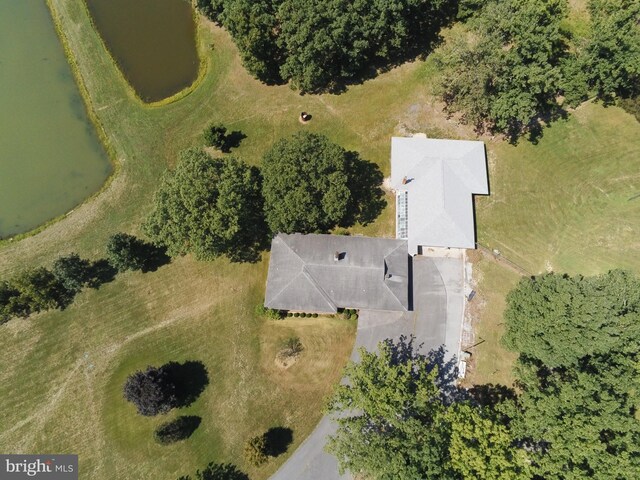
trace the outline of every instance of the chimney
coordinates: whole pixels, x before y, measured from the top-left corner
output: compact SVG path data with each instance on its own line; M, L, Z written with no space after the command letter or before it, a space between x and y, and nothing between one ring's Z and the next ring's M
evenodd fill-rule
M404 185L407 184L407 178L405 175L402 180L402 184Z
M337 250L334 254L334 262L336 262L340 260L340 252L338 251Z

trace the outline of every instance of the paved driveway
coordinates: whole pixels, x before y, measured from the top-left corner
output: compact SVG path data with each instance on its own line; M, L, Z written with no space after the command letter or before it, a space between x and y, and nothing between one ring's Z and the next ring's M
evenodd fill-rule
M358 348L363 347L373 352L380 341L389 338L396 339L402 335L415 335L417 345L422 344L423 352L445 346L448 358L458 354L464 308L464 263L462 258L451 258L416 256L413 260L413 311L405 313L397 312L361 311L358 323L357 334L352 359L358 360ZM270 480L335 480L352 478L348 473L341 476L338 471L338 464L336 458L324 451L327 437L335 433L338 425L325 415L312 433L273 476Z

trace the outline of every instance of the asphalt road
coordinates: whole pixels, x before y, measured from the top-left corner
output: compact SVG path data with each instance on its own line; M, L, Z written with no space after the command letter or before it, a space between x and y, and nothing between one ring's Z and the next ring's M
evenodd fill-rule
M358 348L363 347L375 352L378 342L390 338L396 339L403 335L415 335L415 345L421 345L423 353L445 346L446 350L445 360L449 360L458 353L464 309L464 259L416 256L413 260L413 311L404 313L398 312L360 311L356 340L351 359L358 360ZM336 432L337 425L326 415L321 420L314 431L271 478L271 480L344 480L353 478L349 473L339 475L337 459L323 450L328 437Z

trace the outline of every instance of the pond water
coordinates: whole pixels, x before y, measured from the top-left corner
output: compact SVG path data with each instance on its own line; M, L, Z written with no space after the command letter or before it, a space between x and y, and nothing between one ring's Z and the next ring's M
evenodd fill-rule
M127 80L141 98L147 102L157 101L170 96L191 85L198 76L199 60L196 45L196 35L193 8L188 0L85 0L98 31Z
M88 117L44 0L0 0L0 239L30 230L45 222L70 210L100 188L111 171L111 166Z

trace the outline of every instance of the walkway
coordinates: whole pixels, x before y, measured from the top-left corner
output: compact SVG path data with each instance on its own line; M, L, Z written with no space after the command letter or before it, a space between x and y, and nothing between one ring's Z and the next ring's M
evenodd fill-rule
M462 258L416 256L413 260L413 311L405 313L397 312L361 311L359 319L355 344L351 359L358 360L358 348L363 347L373 352L380 341L390 338L396 339L403 335L415 335L417 345L422 344L423 353L445 345L449 358L458 355L464 309L464 262ZM336 432L337 425L326 415L321 420L313 432L271 478L271 480L346 480L353 478L349 474L339 475L337 459L324 451L327 438Z

